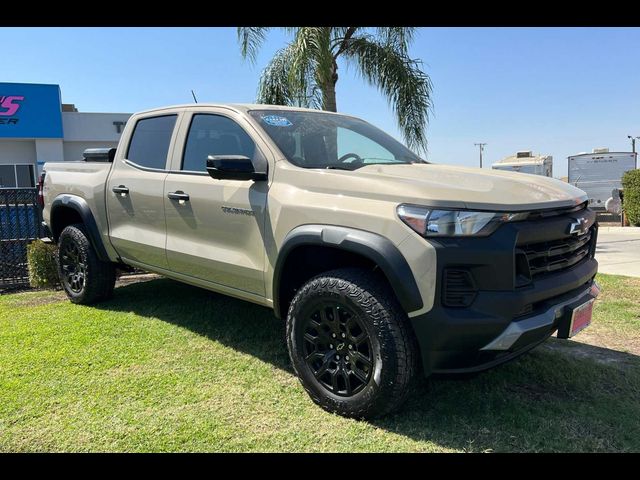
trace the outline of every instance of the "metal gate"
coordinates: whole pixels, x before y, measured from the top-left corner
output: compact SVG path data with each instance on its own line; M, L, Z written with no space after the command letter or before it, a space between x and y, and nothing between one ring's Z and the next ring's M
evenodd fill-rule
M22 286L28 286L28 274L26 249L28 244L33 240L42 237L41 211L37 203L37 188L22 188L20 189L0 189L0 289Z

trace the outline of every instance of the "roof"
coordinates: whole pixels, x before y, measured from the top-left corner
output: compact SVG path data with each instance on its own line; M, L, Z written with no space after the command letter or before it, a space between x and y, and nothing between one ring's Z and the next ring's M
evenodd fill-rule
M608 152L599 153L587 152L582 152L577 154L571 155L567 158L572 158L582 156L605 156L610 155L608 156L615 155L637 155L637 153L635 152L623 151L610 151Z
M530 157L517 157L517 155L511 155L499 161L494 163L494 165L515 164L515 165L530 164L539 164L544 163L545 160L552 157L545 155L534 155Z
M301 107L295 107L279 105L259 104L237 103L190 103L188 104L182 104L166 106L145 110L137 113L149 113L168 109L200 107L220 107L232 109L238 112L245 113L251 110L274 110L291 111L314 112L320 112L330 114L338 114L348 116L350 115L342 113L329 112L320 110Z

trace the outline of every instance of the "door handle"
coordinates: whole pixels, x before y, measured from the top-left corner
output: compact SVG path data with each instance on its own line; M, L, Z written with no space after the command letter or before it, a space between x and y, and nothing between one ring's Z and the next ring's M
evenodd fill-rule
M113 192L122 196L125 196L129 194L129 188L123 185L118 185L120 186L114 186L112 189Z
M169 192L167 196L168 196L168 198L172 200L184 201L188 201L191 199L190 198L189 194L185 193L182 191L177 191L175 192Z

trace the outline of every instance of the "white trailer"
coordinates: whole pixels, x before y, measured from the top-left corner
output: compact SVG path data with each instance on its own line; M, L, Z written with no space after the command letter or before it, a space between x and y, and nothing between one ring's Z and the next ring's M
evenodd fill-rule
M609 152L609 148L596 148L590 153L581 153L568 157L568 182L586 192L588 196L591 208L604 210L606 201L612 196L613 189L622 187L621 178L625 172L637 168L637 154L633 152Z
M550 177L552 177L552 173L553 157L548 155L534 155L532 151L520 151L515 154L493 164L492 169L500 170L515 171L523 173L535 174Z

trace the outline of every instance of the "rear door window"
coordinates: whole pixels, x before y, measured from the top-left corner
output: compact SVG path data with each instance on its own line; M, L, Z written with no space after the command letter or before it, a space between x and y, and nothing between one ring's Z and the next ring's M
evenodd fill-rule
M146 118L142 119L137 122L130 142L126 158L130 161L142 167L164 170L166 166L168 153L171 140L176 121L177 114Z

